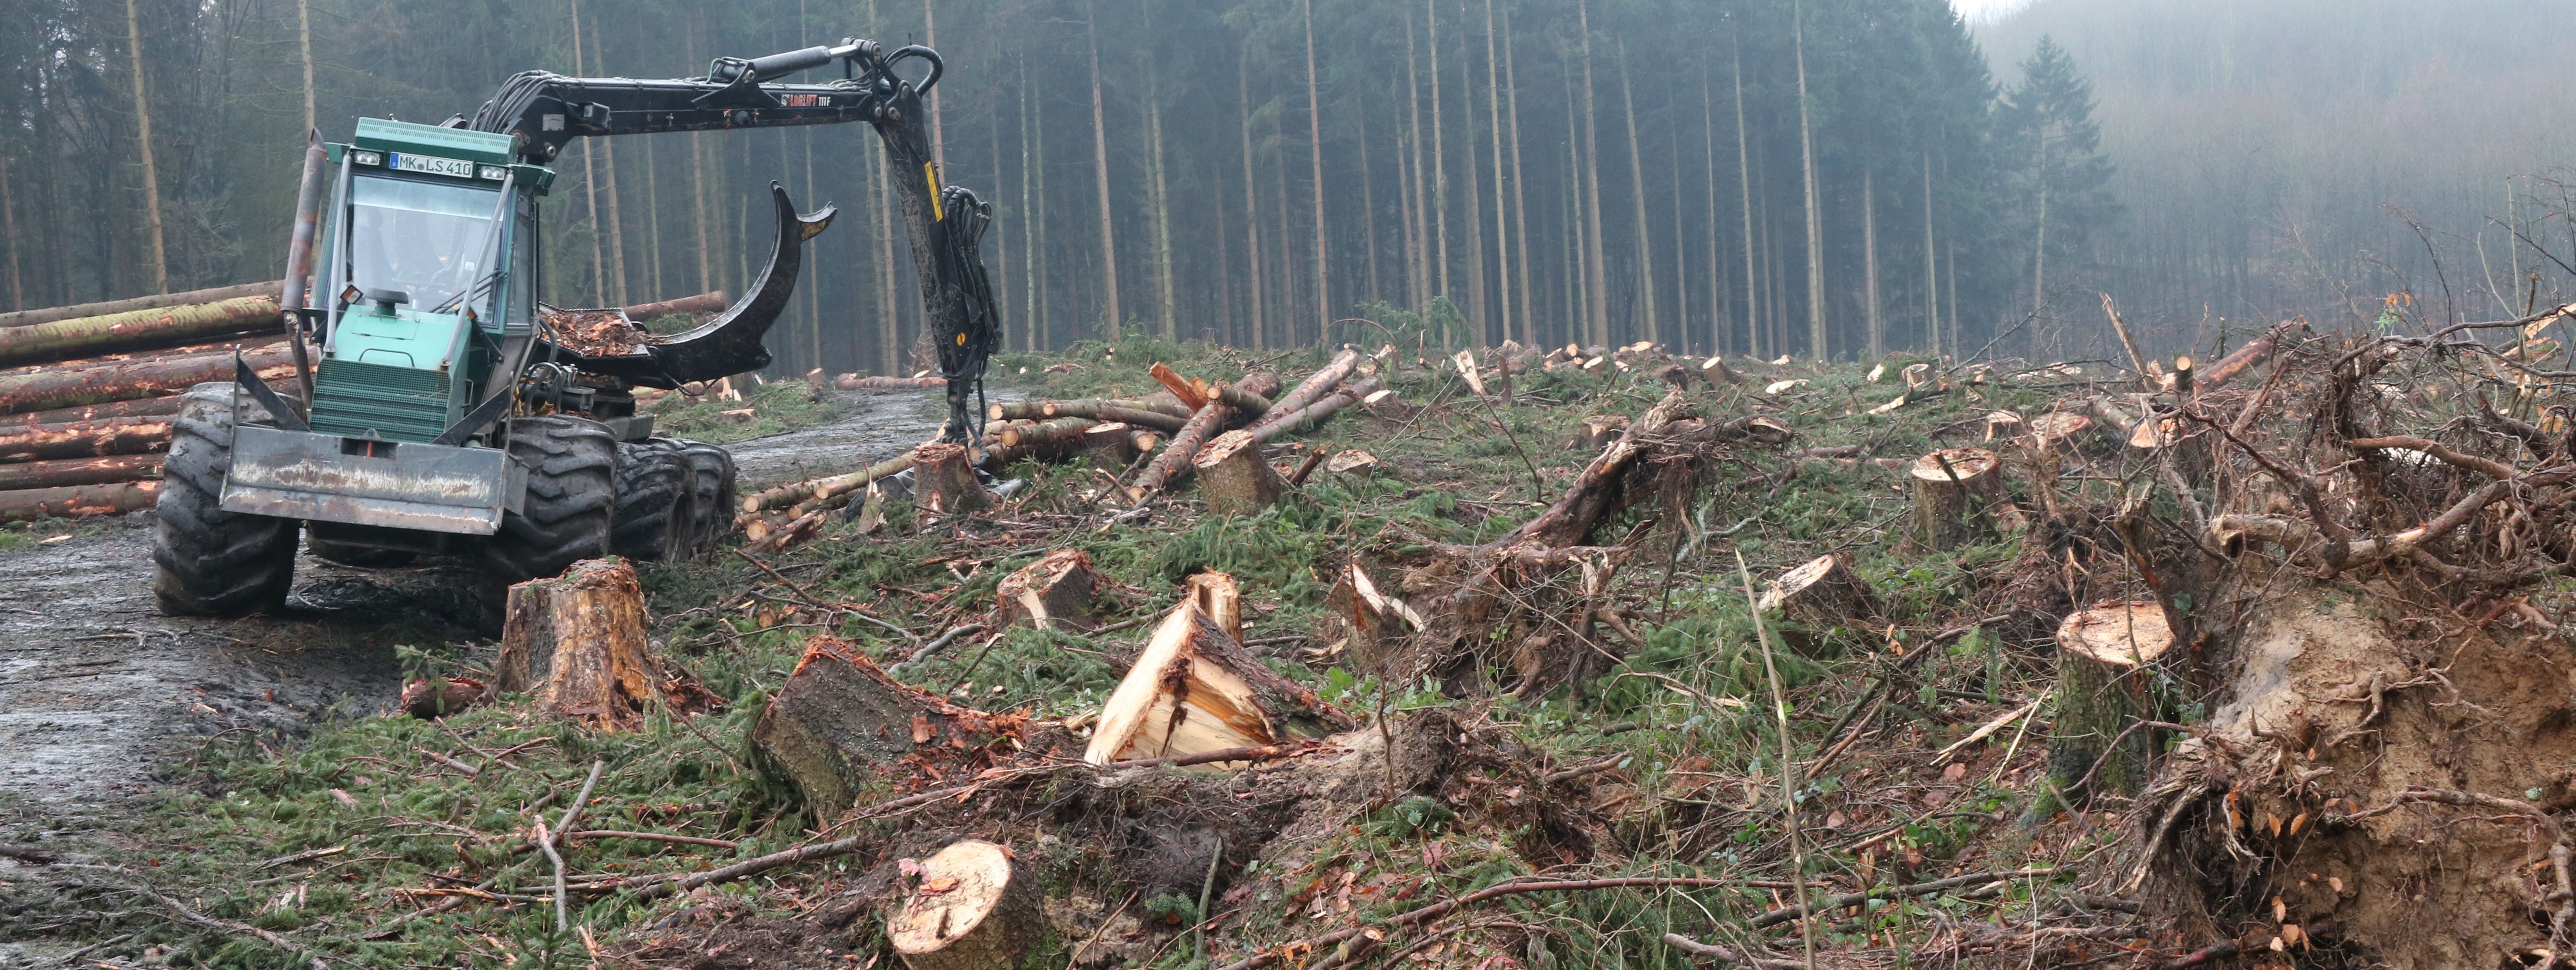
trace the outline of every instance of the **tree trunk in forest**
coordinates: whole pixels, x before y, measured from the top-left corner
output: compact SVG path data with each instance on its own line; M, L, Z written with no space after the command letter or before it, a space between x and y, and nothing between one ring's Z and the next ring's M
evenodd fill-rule
M583 193L590 236L592 271L590 293L591 302L585 305L601 305L612 301L606 268L604 231L600 221L599 186L595 164L593 142L585 140L582 144L583 180ZM584 48L582 25L578 0L569 4L575 76L588 76Z
M1412 13L1408 5L1405 15L1408 87L1406 145L1404 174L1407 242L1408 304L1418 312L1426 312L1432 295L1429 218L1424 151L1424 126L1422 121L1418 50Z
M146 214L145 224L149 249L152 292L160 293L168 291L168 265L155 159L156 143L152 135L150 102L147 97L144 73L145 58L143 53L137 0L126 0L126 16L135 114L138 134L137 143Z
M1928 152L1923 155L1924 185L1923 209L1925 257L1925 295L1926 347L1937 358L1943 353L1942 346L1940 293L1933 199L1932 169L1930 156Z
M1426 45L1431 83L1431 154L1430 204L1432 208L1432 220L1429 226L1434 236L1436 259L1434 270L1435 296L1448 296L1452 293L1449 281L1450 263L1447 232L1448 204L1445 156L1445 131L1442 106L1443 78L1440 67L1440 48L1436 8L1430 0L1426 0L1424 7L1426 19ZM1444 350L1449 342L1444 328Z
M1738 351L1728 339L1731 334L1732 295L1722 267L1716 146L1714 128L1713 80L1710 70L1703 64L1703 124L1707 201L1707 276L1709 289L1706 304L1710 320L1711 357Z
M1208 514L1212 516L1250 516L1274 504L1285 489L1285 483L1262 455L1259 443L1250 432L1238 430L1220 435L1203 448L1193 460Z
M538 706L560 717L577 718L608 729L635 725L660 692L661 677L647 645L643 596L631 565L614 558L578 561L560 577L526 581L510 587L500 654L495 663L495 689L501 692L531 692Z
M1086 34L1088 39L1095 170L1099 202L1098 217L1103 277L1104 338L1113 348L1119 343L1124 320L1120 299L1108 157L1106 150L1105 110L1099 64L1096 24L1096 3L1086 0Z
M1659 318L1654 268L1654 259L1645 189L1642 172L1642 156L1638 134L1626 44L1622 39L1618 48L1623 107L1632 180L1630 192L1634 203L1634 231L1640 295L1642 300L1643 340L1659 344L1663 342Z
M1505 100L1508 116L1511 153L1514 243L1514 254L1518 265L1517 282L1518 315L1522 325L1521 337L1524 344L1534 348L1540 345L1534 314L1532 273L1529 250L1529 230L1524 190L1526 181L1518 110L1516 73L1508 6L1502 20Z
M660 209L656 141L646 140L643 146L645 173L646 256L649 270L644 276L653 293L669 292L664 286L662 237L659 218Z
M1594 61L1588 18L1588 0L1578 3L1578 29L1581 34L1580 55L1583 62L1581 99L1582 137L1582 188L1584 196L1584 245L1587 300L1587 345L1607 346L1612 341L1608 313L1608 290L1601 213L1597 124L1597 104L1592 67Z
M1356 141L1363 199L1363 230L1365 245L1365 267L1366 300L1374 301L1381 300L1378 212L1374 205L1374 175L1369 149L1370 138L1367 126L1368 112L1359 112L1353 117L1358 129ZM1220 227L1219 236L1221 249L1223 245L1223 233Z
M884 919L890 944L908 970L979 970L1019 966L1041 942L1047 930L1035 874L1016 864L1011 850L991 842L966 840L951 844L919 864L920 876L900 907Z
M2036 168L2038 187L2036 206L2033 277L2034 281L2031 315L2035 322L2045 308L2046 294L2044 285L2047 230L2048 226L2049 181L2047 177L2047 142L2044 130L2041 134Z
M2091 790L2121 794L2136 793L2144 784L2155 739L2147 732L2130 730L2139 721L2155 715L2145 672L2175 641L2161 606L2154 600L2104 602L2066 617L2058 630L2059 680L2055 693L2049 764L2050 779L2071 799L2082 796L2070 790L2089 773Z
M1248 287L1246 300L1250 322L1250 345L1254 350L1267 349L1264 309L1266 294L1259 222L1248 74L1249 56L1239 57L1239 99L1241 123L1240 129L1245 193L1244 205L1247 240Z
M607 228L611 278L614 282L614 292L609 299L614 304L628 303L631 296L625 253L627 237L622 228L622 206L615 154L616 138L601 139L605 172L603 187L607 196L608 222ZM587 63L607 73L598 55L599 43L597 26L594 22L590 38L594 54ZM809 170L808 195L811 180Z
M1832 359L1825 313L1825 284L1821 205L1813 137L1812 116L1804 59L1803 36L1803 4L1793 6L1793 42L1796 64L1802 160L1804 170L1808 296L1809 349L1813 357L1820 361Z
M1002 720L890 678L853 645L826 635L810 639L804 656L765 707L752 730L751 741L764 773L778 776L796 786L822 825L844 817L861 794L893 784L898 790L927 785L945 773L971 775L987 765L986 748L1003 736Z
M20 247L15 220L13 189L6 154L0 154L0 242L7 245L9 253L9 281L12 312L23 310L25 301L21 272Z
M705 186L705 152L702 133L689 133L691 153L692 202L697 246L698 289L705 291L716 289L711 259L713 251L709 232L710 222Z
M1749 146L1744 99L1740 37L1735 40L1733 55L1734 104L1738 152L1740 191L1743 209L1743 238L1746 274L1747 335L1750 352L1758 359L1769 354L1763 335L1761 293L1761 273L1757 270L1755 244L1756 237Z
M303 125L307 131L317 131L316 92L314 65L311 42L310 13L310 0L297 0L298 36L302 69Z
M1567 249L1567 312L1565 318L1569 345L1584 344L1598 346L1607 342L1592 340L1591 307L1594 292L1590 284L1589 234L1585 230L1587 209L1583 200L1581 140L1569 138L1565 140L1569 159L1568 176L1565 180L1567 223L1573 238ZM1579 108L1573 83L1568 79L1565 83L1568 132L1579 127Z
M1040 341L1045 322L1038 314L1038 266L1044 257L1037 241L1037 223L1033 181L1034 155L1025 54L1017 61L1020 158L1020 224L1022 240L1021 269L1023 292L1021 334L1022 350L1035 353L1045 345Z
M1326 341L1332 318L1330 299L1328 237L1325 216L1325 190L1320 129L1320 112L1313 30L1312 0L1304 0L1303 7L1306 54L1306 82L1309 104L1309 137L1313 187L1314 235L1314 297L1318 323L1318 342Z
M1875 216L1874 169L1865 168L1863 182L1863 211L1866 317L1868 354L1870 360L1879 360L1884 354L1884 328L1880 287L1880 277Z
M1155 219L1154 239L1158 306L1158 332L1166 341L1178 339L1172 257L1168 186L1166 173L1158 70L1149 63L1146 69L1149 157L1151 182L1149 200Z
M1503 152L1504 120L1496 32L1497 25L1492 0L1486 0L1487 105L1492 153L1493 196L1498 277L1495 298L1497 323L1492 341L1497 344L1513 336L1512 298L1513 294L1512 240L1505 195L1506 172Z
M944 179L948 171L945 164L943 116L939 90L934 87L928 94L927 103L933 164ZM935 11L931 0L923 0L924 30L924 45L937 50Z

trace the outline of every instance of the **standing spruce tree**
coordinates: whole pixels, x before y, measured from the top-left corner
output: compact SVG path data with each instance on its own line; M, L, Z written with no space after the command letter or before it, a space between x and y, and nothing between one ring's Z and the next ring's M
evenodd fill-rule
M2119 208L2105 188L2114 168L2100 148L2101 128L2093 116L2092 86L2063 48L2043 36L2031 57L2021 64L2023 79L2009 90L2002 106L2001 135L2007 140L2006 159L2019 157L2018 186L2027 227L2028 311L2035 327L2034 346L2060 352L2061 329L2048 324L2052 290L2064 290L2082 283L2101 266L2092 244L2099 231L2118 216Z

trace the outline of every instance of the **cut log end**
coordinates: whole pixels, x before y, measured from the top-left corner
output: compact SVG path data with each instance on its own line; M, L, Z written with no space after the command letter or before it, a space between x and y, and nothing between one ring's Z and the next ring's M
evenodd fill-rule
M917 504L927 511L946 514L960 514L980 511L993 507L993 499L976 477L965 446L948 443L934 443L918 446L915 451Z
M539 707L557 715L612 729L635 723L659 693L660 676L647 648L643 597L633 567L618 559L578 561L560 577L522 582L509 588L501 650L495 664L495 687L504 692L532 692Z
M1783 636L1790 646L1804 651L1816 642L1815 633L1832 628L1871 624L1882 613L1877 596L1864 579L1859 576L1849 555L1835 553L1817 558L1788 571L1772 583L1756 605L1761 612L1787 617L1806 629Z
M956 842L919 864L920 878L895 914L887 920L888 937L895 951L912 970L961 970L1018 966L1043 935L1036 890L1016 871L1008 848L978 839Z
M2096 663L2123 668L2139 667L2152 662L2173 647L2174 637L2162 608L2152 599L2121 602L2106 602L2068 616L2061 624L2057 636L2059 647L2071 655Z
M1088 604L1099 583L1086 553L1075 549L1057 549L1008 576L997 586L998 616L1001 626L1024 622L1042 629L1066 625L1085 630L1094 625Z

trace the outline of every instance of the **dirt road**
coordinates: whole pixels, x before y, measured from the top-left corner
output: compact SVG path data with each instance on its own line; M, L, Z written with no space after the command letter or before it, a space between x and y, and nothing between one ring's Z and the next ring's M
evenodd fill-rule
M36 535L83 533L14 552L0 552L0 798L60 808L101 807L175 779L189 751L220 735L292 733L320 718L374 715L392 707L402 674L394 645L434 646L471 637L442 618L464 615L458 598L468 586L450 565L375 571L346 569L301 556L295 588L284 614L228 620L169 618L156 612L149 589L151 512L105 522L37 529ZM942 412L935 392L855 393L853 414L835 423L733 445L746 488L806 474L857 468L923 440L935 431Z

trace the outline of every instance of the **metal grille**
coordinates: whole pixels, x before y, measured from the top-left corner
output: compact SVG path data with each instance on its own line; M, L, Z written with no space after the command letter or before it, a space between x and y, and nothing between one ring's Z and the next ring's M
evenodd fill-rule
M371 436L394 441L429 442L444 430L447 421L449 385L447 373L332 359L322 361L318 368L311 424L316 432L352 437Z

